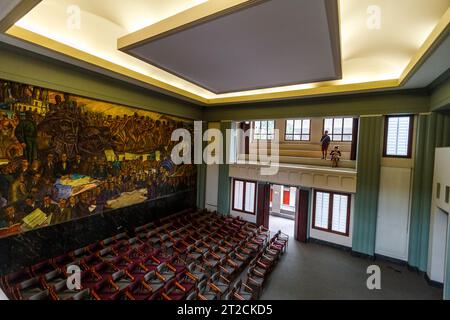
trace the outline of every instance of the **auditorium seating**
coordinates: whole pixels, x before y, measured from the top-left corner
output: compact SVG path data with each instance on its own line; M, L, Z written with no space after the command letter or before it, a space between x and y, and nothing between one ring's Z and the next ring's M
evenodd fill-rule
M0 285L11 299L44 300L214 300L218 299L233 300L245 300L258 299L268 277L286 250L290 238L280 232L273 235L268 230L237 218L222 216L216 213L203 212L185 212L135 228L130 234L122 233L36 264L0 278ZM71 265L78 265L81 270L81 288L73 291L67 287L67 267Z

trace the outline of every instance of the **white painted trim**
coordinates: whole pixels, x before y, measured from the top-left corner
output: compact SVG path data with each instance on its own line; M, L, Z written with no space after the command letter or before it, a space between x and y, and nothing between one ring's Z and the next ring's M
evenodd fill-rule
M263 165L255 164L234 164L230 166L229 176L233 178L240 178L246 180L268 182L275 184L281 185L300 186L310 188L323 189L340 192L351 193L356 193L356 179L357 175L356 170L344 169L335 169L324 167L293 165L288 165L280 164L278 173L275 175L262 175L260 170Z

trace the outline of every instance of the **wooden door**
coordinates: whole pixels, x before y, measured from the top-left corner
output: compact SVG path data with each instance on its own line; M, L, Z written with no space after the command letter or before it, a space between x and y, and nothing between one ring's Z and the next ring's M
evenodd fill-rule
M269 228L270 205L270 192L271 188L269 183L258 183L257 190L258 188L257 201L257 225L266 227L264 228Z
M295 239L306 244L307 240L308 218L310 192L307 190L303 190L297 189L297 206L295 224Z

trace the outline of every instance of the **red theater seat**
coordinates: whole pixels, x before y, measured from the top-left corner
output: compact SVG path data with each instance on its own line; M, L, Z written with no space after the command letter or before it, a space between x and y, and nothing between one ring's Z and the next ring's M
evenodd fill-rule
M203 212L186 212L135 228L135 237L130 239L125 232L48 260L0 278L0 285L9 297L16 299L51 300L212 300L218 299L247 300L258 298L269 275L287 248L289 237L281 232L276 233L271 239L269 230L235 218L221 216L215 213ZM81 282L81 290L70 290L67 285L67 266L73 264L82 267ZM248 271L245 282L241 281L243 269Z
M30 267L33 276L40 276L48 273L55 270L56 269L54 264L53 264L51 260L48 260L41 262Z

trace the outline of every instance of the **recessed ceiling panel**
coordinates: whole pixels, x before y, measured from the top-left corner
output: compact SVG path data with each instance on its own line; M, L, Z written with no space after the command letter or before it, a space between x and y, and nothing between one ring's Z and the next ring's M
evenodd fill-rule
M196 84L217 94L339 79L341 78L341 67L338 6L335 0L267 0L254 2L250 5L188 27L140 42L122 49L129 54Z

